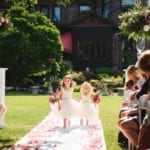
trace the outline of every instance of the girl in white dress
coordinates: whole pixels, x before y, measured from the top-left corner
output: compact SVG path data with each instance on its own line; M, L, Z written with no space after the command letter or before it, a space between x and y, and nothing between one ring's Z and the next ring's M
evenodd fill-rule
M84 82L81 87L80 94L81 92L80 97L80 115L81 119L80 120L80 124L83 125L84 123L84 119L86 122L87 127L89 124L89 120L96 119L98 119L98 109L97 109L92 101L92 97L93 91L92 85L88 82Z
M78 109L77 111L78 107L77 109L78 105L78 102L76 101L72 98L73 94L73 85L74 83L70 75L65 75L67 76L64 76L60 90L60 99L62 100L62 104L60 112L60 115L63 119L63 127L65 128L70 125L70 120L72 117L76 117L77 115L76 116Z
M135 102L135 100L130 98L132 97L131 96L134 94L136 94L136 91L134 82L132 80L128 80L125 84L124 93L124 98L123 98L126 103L127 103L128 107L129 108L133 106Z

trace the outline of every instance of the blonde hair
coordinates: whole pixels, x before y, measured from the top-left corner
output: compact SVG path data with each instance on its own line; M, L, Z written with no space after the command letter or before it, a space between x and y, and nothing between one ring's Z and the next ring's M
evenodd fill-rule
M90 93L89 94L93 93L93 89L92 85L88 82L87 81L83 82L83 83L80 90L82 96L83 94L84 96L84 87L87 86L90 88Z

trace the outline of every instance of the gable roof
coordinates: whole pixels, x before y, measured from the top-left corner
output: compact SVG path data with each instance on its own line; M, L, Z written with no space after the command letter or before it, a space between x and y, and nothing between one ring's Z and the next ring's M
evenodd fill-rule
M90 27L95 26L110 26L111 25L106 19L100 18L101 17L94 15L96 14L91 14L87 16L86 16L82 18L81 18L72 24L74 26L79 27L83 27L81 26L85 27L89 27L92 26Z

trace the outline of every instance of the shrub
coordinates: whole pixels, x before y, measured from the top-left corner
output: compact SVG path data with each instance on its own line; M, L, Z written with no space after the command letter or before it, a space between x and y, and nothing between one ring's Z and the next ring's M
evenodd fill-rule
M76 85L74 88L74 92L80 92L81 85Z
M91 71L82 71L82 73L86 80L89 81L90 79L94 79L95 78L95 74Z
M102 68L96 68L96 70L95 70L97 75L100 74L106 74L110 76L114 76L115 74L112 68L104 67L100 67Z
M77 72L73 71L70 73L73 79L77 84L81 84L86 80L83 74L81 73L83 72Z

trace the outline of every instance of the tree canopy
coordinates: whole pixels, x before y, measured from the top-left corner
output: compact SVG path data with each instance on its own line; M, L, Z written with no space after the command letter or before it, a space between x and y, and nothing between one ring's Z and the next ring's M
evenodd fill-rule
M38 3L38 0L7 0L5 1L10 2L14 4L15 5L22 6L28 8L26 7L31 7ZM69 4L72 0L56 0L56 3L59 5L65 5ZM53 0L48 0L51 1L55 1Z
M59 30L56 28L48 18L39 12L29 13L24 7L16 6L12 6L8 12L8 15L13 25L13 30L10 35L5 36L0 38L0 63L1 67L5 67L8 68L8 72L9 80L10 84L14 86L21 86L28 77L33 75L40 74L46 74L48 73L56 76L59 72L60 66L62 59L62 47Z

